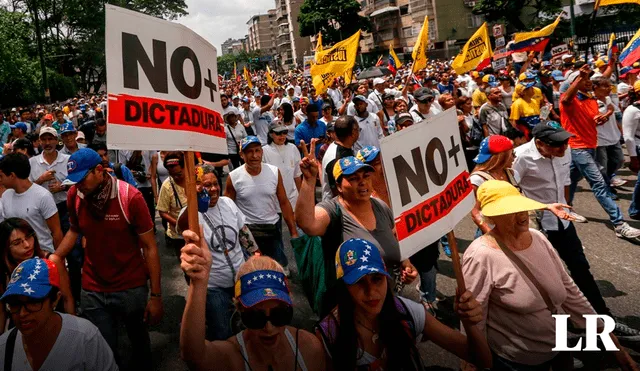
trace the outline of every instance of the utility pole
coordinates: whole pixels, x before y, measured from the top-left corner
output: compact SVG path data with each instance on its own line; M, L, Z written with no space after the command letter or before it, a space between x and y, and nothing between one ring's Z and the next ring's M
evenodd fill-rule
M40 29L38 11L37 4L37 0L31 0L30 2L32 11L35 28L37 44L38 51L40 62L41 71L45 102L47 103L51 103L50 91L48 86L46 66L45 65L43 49L42 40Z
M575 0L571 0L570 3L570 22L571 22L570 26L571 38L573 39L575 36L575 14L574 10Z

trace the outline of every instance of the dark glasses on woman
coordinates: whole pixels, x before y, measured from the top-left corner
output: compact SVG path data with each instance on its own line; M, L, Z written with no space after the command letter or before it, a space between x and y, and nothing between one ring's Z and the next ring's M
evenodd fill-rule
M270 314L268 316L264 311L256 310L249 310L241 312L241 320L246 327L250 329L263 329L266 325L268 320L274 327L281 327L290 324L293 316L293 309L290 305L286 307L277 307L270 310Z

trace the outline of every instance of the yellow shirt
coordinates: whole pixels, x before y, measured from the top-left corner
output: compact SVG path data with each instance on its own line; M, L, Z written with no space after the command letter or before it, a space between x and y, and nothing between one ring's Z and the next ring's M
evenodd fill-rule
M488 101L486 94L479 88L473 92L472 97L472 104L474 108L478 108Z
M531 129L540 122L540 104L538 100L532 99L530 103L521 98L514 101L511 108L510 120L516 120L517 124L522 124Z
M174 182L170 176L162 184L158 198L157 210L168 213L172 217L177 219L181 209L187 205L187 197L184 188ZM173 226L169 225L167 232L167 236L173 239L181 239L181 235L176 232ZM176 201L176 193L178 198Z
M540 105L544 102L544 97L540 88L536 87L533 87L534 91L533 99L537 100ZM516 93L516 89L514 89L514 93L512 95L512 101L516 101L516 100L521 97Z

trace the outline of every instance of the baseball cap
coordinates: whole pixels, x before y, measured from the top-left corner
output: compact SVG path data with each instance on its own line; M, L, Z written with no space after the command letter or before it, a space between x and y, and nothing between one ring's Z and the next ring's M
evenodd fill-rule
M491 135L491 136L484 138L481 143L478 155L474 159L474 163L480 164L484 163L490 159L493 155L513 149L513 144L510 139L504 136L500 135Z
M353 99L354 105L357 100L362 101L368 104L366 97L365 97L362 95L356 95Z
M10 125L10 128L13 129L20 129L24 132L26 133L28 131L27 126L24 122L18 122L13 125Z
M434 98L433 93L430 89L423 87L421 87L414 92L414 98L418 101L422 103L426 103L429 97L430 98Z
M576 70L568 75L567 77L566 75L566 80L569 85L572 84L577 77L580 76L580 70ZM594 71L590 71L589 76L590 77L595 73Z
M340 159L336 162L333 169L333 173L334 179L338 180L342 175L349 175L353 174L362 169L369 171L374 171L374 168L369 165L365 164L360 160L352 156L348 156Z
M288 283L285 274L274 270L258 270L241 276L235 283L235 297L246 308L252 307L262 302L269 300L278 300L292 306L292 301L289 295Z
M561 58L563 62L567 64L569 63L573 63L573 56L570 54L566 54L561 57Z
M241 145L241 150L243 150L250 145L256 143L260 145L261 145L261 143L258 137L254 136L248 136L244 138L243 138L240 143Z
M383 260L377 247L369 241L357 238L351 238L341 244L337 251L335 256L336 274L336 279L342 279L347 285L353 285L366 275L378 273L390 277L386 270Z
M332 108L331 104L327 103L324 103L322 106L322 110L324 111L326 109L332 109Z
M72 123L68 122L61 126L61 134L63 134L71 132L75 132L77 131L73 125Z
M521 81L535 79L536 76L537 75L529 71L525 71L519 75L518 80Z
M278 123L273 123L268 126L269 132L281 133L282 132L288 132L288 128L284 125L282 125Z
M594 64L596 68L599 68L604 66L608 63L606 62L602 59L598 59Z
M524 86L525 89L531 88L531 87L535 86L535 81L526 82L524 81L520 81L519 84L523 86Z
M638 68L634 68L630 66L626 66L628 67L623 67L620 71L620 78L625 78L630 74L638 74L639 71L640 73L640 69Z
M544 209L546 205L523 196L515 187L508 182L497 180L486 180L477 190L477 199L480 204L482 214L489 217L502 215L506 215L520 212Z
M366 146L357 152L356 157L359 160L366 164L370 163L371 162L376 159L380 152L380 151L377 147L373 146Z
M640 80L639 80L635 82L633 86L633 90L637 93L640 93Z
M13 272L6 290L0 299L3 300L10 296L23 296L37 300L45 298L50 292L52 287L60 288L60 277L55 263L46 259L42 259L36 258L26 260L19 264Z
M551 77L556 81L560 81L558 82L564 81L566 80L561 70L554 70L551 73Z
M53 121L53 116L50 114L46 114L44 117L45 120L48 120Z
M94 150L87 148L82 148L71 155L67 163L67 169L68 175L63 184L67 185L71 184L75 184L83 180L89 171L103 162L99 154Z
M326 127L327 132L333 131L334 133L335 131L335 124L332 122L331 122L326 125L327 129Z
M380 84L385 84L386 82L383 78L377 77L378 78L374 78L373 83L374 86Z
M485 75L482 80L484 83L488 83L490 87L496 87L500 85L496 79L495 76L491 75Z
M86 139L86 137L84 133L85 132L80 131L79 130L76 138L76 141L80 139Z
M564 142L574 135L566 131L562 127L558 122L554 121L547 121L549 122L537 124L532 130L532 134L534 138L539 139L544 142L551 145L563 143Z
M242 102L249 103L250 101L248 97L243 97L242 100Z
M396 125L400 125L407 121L411 121L413 124L413 118L410 113L404 112L403 113L397 114L395 120Z
M294 103L299 102L300 102L300 98L298 97L294 97L293 100Z
M42 127L40 130L39 137L41 137L46 134L49 134L55 137L56 139L58 136L57 130L52 127Z

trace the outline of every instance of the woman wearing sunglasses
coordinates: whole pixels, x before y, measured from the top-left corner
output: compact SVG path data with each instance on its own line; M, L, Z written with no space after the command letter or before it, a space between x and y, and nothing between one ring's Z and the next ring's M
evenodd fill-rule
M210 342L205 340L205 309L208 277L212 262L210 251L194 232L188 230L182 233L187 243L182 250L181 267L190 278L187 301L182 321L180 342L182 358L187 362L191 369L202 370L271 370L275 371L286 370L325 370L325 356L320 342L312 333L289 326L293 316L293 308L286 277L283 269L276 261L264 256L253 256L239 268L235 285L235 294L236 304L243 323L247 329L225 341L216 341Z
M300 153L297 147L293 144L287 142L288 129L285 125L277 123L271 123L269 127L268 145L263 147L263 153L262 162L276 166L280 171L287 196L293 208L295 206L302 181L302 175L299 164L301 159Z
M55 263L60 277L60 291L65 312L75 316L75 304L71 292L69 278L63 262L57 255L51 254L47 254L40 247L34 230L27 221L19 218L7 218L0 225L0 256L2 259L0 263L0 275L3 277L0 280L0 293L4 293L10 280L11 274L19 264L26 260L37 257L42 259L47 258ZM6 320L8 317L4 305L0 311L0 333L4 333Z
M483 320L482 308L469 291L456 296L455 308L468 337L444 325L428 313L423 305L392 295L390 277L378 250L371 242L361 239L349 239L340 246L335 256L337 282L336 293L338 306L318 324L317 335L322 341L331 361L328 369L343 370L424 370L416 343L423 336L448 351L483 368L491 366L491 353L485 337L475 325Z

